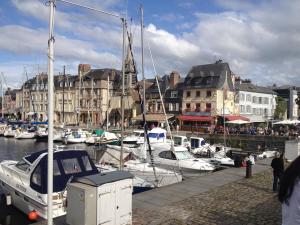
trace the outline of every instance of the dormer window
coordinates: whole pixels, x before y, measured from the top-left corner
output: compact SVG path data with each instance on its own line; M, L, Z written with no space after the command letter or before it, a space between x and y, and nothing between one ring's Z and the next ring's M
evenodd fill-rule
M178 92L176 91L172 91L171 94L171 98L177 98L178 96Z
M190 97L191 94L189 90L188 92L187 90L186 95L187 98Z

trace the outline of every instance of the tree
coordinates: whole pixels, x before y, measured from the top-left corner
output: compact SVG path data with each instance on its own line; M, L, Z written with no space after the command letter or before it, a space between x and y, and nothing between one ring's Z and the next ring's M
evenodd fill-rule
M277 97L276 98L276 108L274 114L274 119L283 119L284 116L287 110L287 103L284 98L283 98L279 96Z
M295 100L296 104L297 104L299 109L300 109L300 96L298 94L298 96Z

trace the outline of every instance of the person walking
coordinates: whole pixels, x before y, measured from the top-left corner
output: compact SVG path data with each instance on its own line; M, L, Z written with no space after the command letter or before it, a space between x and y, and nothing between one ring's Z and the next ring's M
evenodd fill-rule
M289 225L300 224L300 156L298 156L287 168L284 173L280 182L280 184L278 196L279 201L282 203L282 225Z
M281 157L280 154L277 152L276 151L275 158L272 160L271 165L272 169L273 167L273 191L276 192L277 192L278 187L278 183L280 182L282 174L283 174L284 170L283 154Z

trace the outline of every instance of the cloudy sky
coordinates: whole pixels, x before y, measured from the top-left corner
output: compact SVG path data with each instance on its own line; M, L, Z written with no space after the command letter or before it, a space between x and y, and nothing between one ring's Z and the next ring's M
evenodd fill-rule
M140 17L139 8L142 3L144 7L145 33L145 64L147 77L154 77L154 72L149 53L149 45L151 49L157 73L165 74L177 69L184 77L192 66L211 63L219 59L228 62L232 71L243 78L249 78L257 85L286 84L300 85L300 0L205 0L106 0L71 0L71 1L122 15L128 19L128 28L133 33L134 45L134 51L139 71L141 66L140 59ZM78 63L89 63L94 68L105 68L110 67L121 68L122 32L120 20L107 16L68 5L58 1L55 16L55 73L61 72L64 64L68 73L76 74ZM7 86L18 87L25 80L24 71L26 70L29 77L47 70L47 55L48 23L49 17L48 8L45 4L46 0L2 0L0 7L0 72L4 73Z

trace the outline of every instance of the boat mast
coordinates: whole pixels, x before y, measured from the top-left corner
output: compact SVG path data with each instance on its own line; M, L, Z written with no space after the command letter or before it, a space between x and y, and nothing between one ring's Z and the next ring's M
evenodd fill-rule
M165 117L165 121L167 126L167 132L169 133L171 141L171 149L170 149L174 154L175 156L175 151L173 138L170 127L168 120L168 119L165 108L163 98L161 92L160 86L158 81L158 77L156 72L156 68L154 62L151 50L149 43L148 41L148 46L152 63L155 75L155 78L159 93L160 98L162 105L163 112ZM182 172L181 167L180 167L178 158L176 156L176 158L178 165L179 172L182 174Z
M122 86L121 105L121 143L120 162L120 170L123 170L123 152L124 148L123 148L124 130L124 106L125 88L124 90L125 82L125 36L126 22L125 18L121 18L123 31L123 35L122 52Z
M109 122L109 100L110 96L109 85L109 74L108 72L107 83L107 103L106 118L106 129L108 132Z
M53 102L54 98L54 82L53 73L54 53L53 49L54 41L54 24L55 4L56 0L49 0L49 29L48 52L48 161L47 194L48 192L47 199L48 206L47 211L47 225L53 225L53 169L53 122L54 106Z
M3 85L4 87L3 82L3 75L4 77L3 72L1 72L1 80L0 78L1 86L1 92L2 96L0 97L2 97L1 106L2 112L1 117L2 115L2 120L4 120L4 90Z
M89 104L90 106L91 104L91 110L90 123L92 127L93 125L93 114L94 100L94 79L92 76L91 83L92 83L91 90L91 94L92 98Z
M65 71L65 64L63 67L63 91L62 106L62 112L63 110L62 114L63 122L63 127L65 123L65 113L64 109L65 103L65 80L66 76Z
M225 85L227 82L227 71L226 69L225 76L225 83L223 87L223 135L224 147L226 147L226 127L225 123L226 125L225 120Z
M143 88L143 112L146 113L146 97L145 92L146 94L145 87L145 83L144 66L144 17L143 19L144 15L143 7L142 4L140 8L141 18L141 54L142 66L142 70ZM146 140L147 134L148 133L144 133L144 140Z

